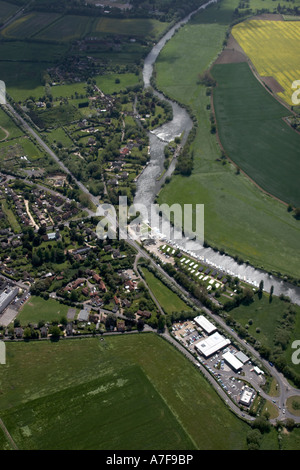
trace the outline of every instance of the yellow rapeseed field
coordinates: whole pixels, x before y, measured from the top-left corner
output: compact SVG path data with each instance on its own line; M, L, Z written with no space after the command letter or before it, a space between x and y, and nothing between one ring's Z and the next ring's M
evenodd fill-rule
M300 80L300 55L299 51L300 39L300 21L280 21L258 20L251 20L235 25L232 31L233 35L248 56L258 72L263 77L272 77L277 81L284 91L278 93L278 96L282 98L287 104L292 105L292 85L295 80Z

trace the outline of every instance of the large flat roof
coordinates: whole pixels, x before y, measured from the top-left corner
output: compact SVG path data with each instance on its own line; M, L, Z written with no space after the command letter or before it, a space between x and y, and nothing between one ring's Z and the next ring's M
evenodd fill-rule
M222 357L234 370L238 370L242 368L243 367L243 363L237 359L235 355L234 355L229 351L222 355Z
M235 354L236 359L237 358L238 359L244 364L248 361L249 361L249 357L244 354L243 352L239 351Z
M246 389L245 389L242 394L239 401L243 404L247 406L249 406L250 403L254 393L253 391Z
M195 344L195 346L199 352L205 356L206 357L208 357L226 346L230 344L230 340L222 336L217 332L216 332L207 338Z
M217 330L216 326L211 323L207 318L202 315L195 317L194 320L201 328L203 328L206 333L210 334L215 331Z

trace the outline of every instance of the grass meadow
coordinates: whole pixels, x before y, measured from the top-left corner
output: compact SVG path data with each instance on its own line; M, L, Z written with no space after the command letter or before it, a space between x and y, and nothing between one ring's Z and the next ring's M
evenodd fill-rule
M3 38L10 39L21 39L30 38L36 35L40 31L59 18L60 16L59 14L51 13L47 13L33 12L20 18L16 20L12 23L2 30L1 34Z
M18 6L16 5L11 4L4 1L0 1L0 24L2 24L6 21L18 10Z
M156 66L156 81L159 89L163 90L167 95L192 108L199 124L194 142L191 147L194 159L194 169L189 178L174 174L170 183L164 187L159 196L159 203L183 203L204 204L205 224L205 240L211 245L223 249L230 255L236 255L249 262L266 270L290 274L295 277L300 277L300 267L295 255L298 251L300 229L299 224L287 211L286 207L261 191L243 174L237 175L233 165L221 161L221 153L215 135L211 134L210 111L206 109L210 102L210 97L206 96L206 88L198 84L198 74L210 67L221 49L226 30L233 10L239 4L233 0L225 0L221 3L210 7L206 12L198 14L190 23L182 28L166 45L159 57Z
M159 303L162 307L166 314L172 314L173 312L177 312L190 310L190 307L183 301L172 291L159 280L155 275L145 268L143 268L143 272L145 280L153 294Z
M125 19L113 18L109 18L101 17L96 23L94 28L93 33L109 34L113 34L117 31L119 35L124 35L134 37L149 37L156 38L160 37L167 28L169 24L165 22L161 22L157 20L149 18Z
M74 340L65 340L55 343L47 342L7 343L7 365L1 375L0 416L20 449L153 449L246 449L246 435L250 428L231 413L196 368L191 365L187 359L161 338L153 334L138 334L114 337Z
M55 41L58 42L69 42L82 37L92 32L95 19L94 17L83 16L75 15L64 15L55 21L50 24L39 33L35 35L35 39Z
M0 126L4 129L10 134L8 136L5 132L5 135L7 135L7 139L13 139L19 137L23 135L23 133L19 128L12 120L4 111L4 110L0 108ZM4 135L3 138L5 137Z
M22 308L18 315L18 319L19 319L22 326L26 326L30 323L37 323L42 320L46 322L51 322L56 320L60 321L63 316L67 318L68 306L61 304L57 301L53 299L44 300L43 298L36 296L30 296Z
M269 295L264 293L261 299L259 299L256 294L254 302L247 306L246 305L242 305L230 311L230 315L239 323L244 327L248 325L247 331L262 344L273 350L275 346L274 342L274 338L276 330L279 325L279 321L283 319L284 314L288 308L289 304L281 300L277 297L273 297L271 302L269 302ZM292 306L296 310L295 323L293 327L288 345L284 352L284 356L289 367L299 374L300 372L300 366L292 363L292 355L295 350L291 347L294 341L299 339L300 335L300 308L297 304ZM252 324L249 324L249 320L252 320Z

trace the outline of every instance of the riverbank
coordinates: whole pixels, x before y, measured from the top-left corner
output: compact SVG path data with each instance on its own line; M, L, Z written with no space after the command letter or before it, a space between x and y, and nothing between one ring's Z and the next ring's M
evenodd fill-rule
M295 254L298 250L299 228L290 229L290 217L280 204L263 194L242 175L237 175L232 165L223 164L215 136L210 133L211 125L207 108L210 103L210 97L206 95L206 89L197 83L198 74L213 62L222 46L222 40L230 20L235 0L225 0L222 4L214 5L200 15L196 15L186 27L180 29L172 40L161 41L162 53L155 45L155 51L146 58L143 75L145 87L149 85L154 62L159 55L157 68L157 86L173 99L183 102L194 111L199 123L196 136L191 148L194 155L194 170L189 178L173 175L170 183L159 194L158 203L205 203L205 233L206 247L197 247L197 257L207 263L256 286L263 280L264 288L267 293L273 285L275 296L282 294L289 297L293 303L300 304L300 289L275 277L288 273L295 278L298 274L299 268ZM162 173L164 157L163 150L165 144L161 139L169 141L184 130L187 137L193 123L185 110L173 102L174 119L166 128L159 128L150 136L151 160L139 181L135 201L149 206L155 199L166 178L172 175L175 165L171 165L158 185L156 179ZM193 61L186 60L193 50ZM169 61L176 51L176 60ZM216 30L218 41L214 43ZM241 262L244 258L246 263Z

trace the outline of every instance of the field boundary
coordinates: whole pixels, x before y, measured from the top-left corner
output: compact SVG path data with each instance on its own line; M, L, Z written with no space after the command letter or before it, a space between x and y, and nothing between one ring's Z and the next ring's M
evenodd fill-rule
M0 427L3 431L7 439L10 443L12 446L14 450L19 450L16 444L6 427L1 418L0 419Z
M281 98L278 95L271 91L263 80L263 77L259 74L251 60L242 47L238 41L233 36L232 32L230 32L229 41L235 43L237 47L236 51L243 55L245 58L245 63L247 63L253 75L261 85L277 102L285 107L289 113L289 115L297 116L297 113ZM223 146L221 142L216 115L214 104L214 90L212 90L211 97L211 108L213 115L216 127L216 134L217 142L222 152L226 157L235 167L235 168L245 176L261 191L265 194L288 207L289 205L288 203L282 200L273 194L264 189L252 178L233 161L228 155ZM232 49L225 46L222 51L217 58L212 64L209 68L210 73L214 65L223 65L219 61L221 55L227 51L235 51L235 48ZM288 116L282 118L286 125L287 125L299 134L300 132L295 130L286 120ZM284 21L282 18L276 21ZM232 61L227 63L233 63ZM218 86L218 83L215 85ZM244 20L247 21L248 19Z

